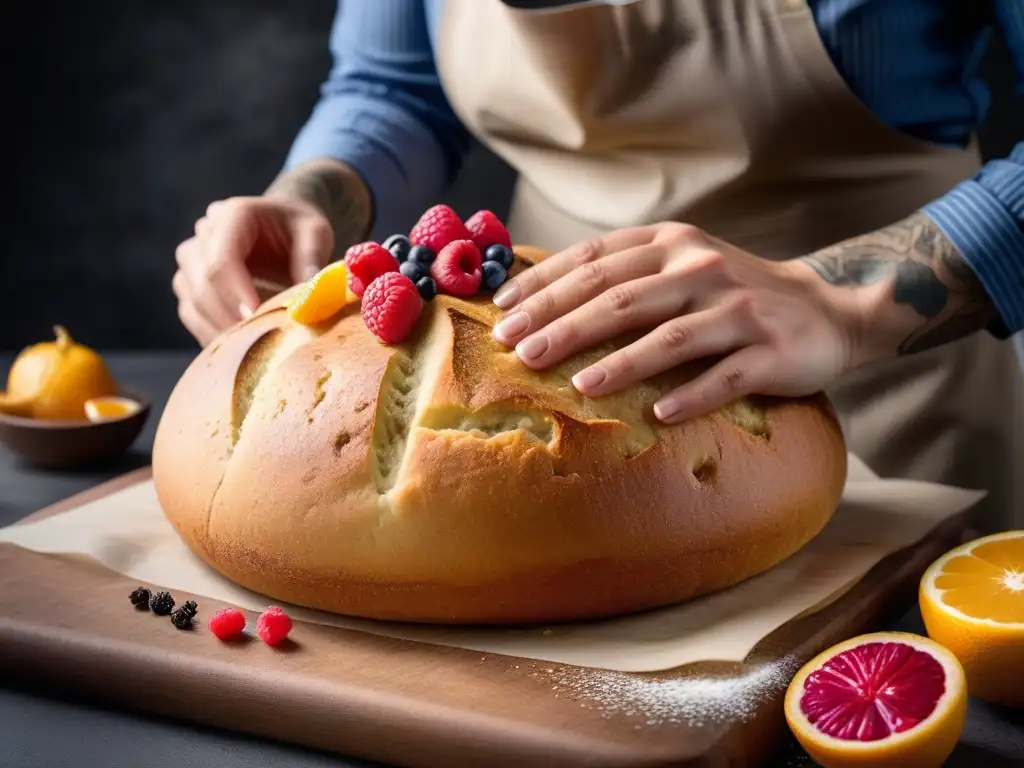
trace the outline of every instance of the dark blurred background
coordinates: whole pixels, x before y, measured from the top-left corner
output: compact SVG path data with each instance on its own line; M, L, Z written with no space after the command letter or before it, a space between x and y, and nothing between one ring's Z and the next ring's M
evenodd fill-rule
M47 337L54 322L64 324L84 343L101 348L161 348L194 346L179 324L170 287L176 247L211 201L234 194L259 194L276 174L293 138L311 110L330 64L327 41L335 0L144 0L54 0L6 7L4 55L9 82L2 130L13 182L13 205L4 205L3 277L0 289L0 350L14 350ZM993 89L994 105L982 138L985 156L1003 154L1024 135L1024 100L1013 96L1011 72L1005 51L997 41L984 68ZM487 207L504 214L514 176L500 161L477 147L448 199L461 213Z

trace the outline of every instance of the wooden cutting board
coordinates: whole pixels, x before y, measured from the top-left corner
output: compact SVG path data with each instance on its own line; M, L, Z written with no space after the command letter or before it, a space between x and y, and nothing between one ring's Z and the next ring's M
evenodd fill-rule
M718 717L705 722L694 717L646 717L625 707L595 706L591 697L551 684L562 676L585 681L588 671L556 664L395 639L313 624L298 624L292 634L296 641L277 651L256 640L227 645L214 640L203 625L191 632L175 631L168 620L133 611L126 598L136 582L92 563L38 554L0 543L0 671L8 679L53 686L113 704L411 768L619 767L761 765L786 733L782 707L785 678L742 718ZM966 512L946 522L913 547L886 558L842 597L817 613L789 622L759 644L743 665L706 662L655 675L629 676L649 680L741 675L762 664L787 658L801 664L837 641L874 629L895 611L904 611L915 598L917 583L928 564L968 535ZM148 469L118 479L42 511L28 520L64 512L149 478ZM224 604L176 591L177 602L196 597L206 617Z

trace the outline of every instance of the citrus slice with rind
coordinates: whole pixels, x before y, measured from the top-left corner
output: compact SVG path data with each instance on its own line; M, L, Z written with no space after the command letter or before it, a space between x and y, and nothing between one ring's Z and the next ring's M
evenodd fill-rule
M347 268L344 262L338 261L327 266L304 284L289 304L288 311L290 318L303 325L317 325L326 321L341 311L350 299L350 291L348 287Z
M84 406L87 419L94 424L128 417L138 412L141 407L139 403L129 398L112 396L108 397L94 398L86 401Z
M954 653L964 667L970 693L984 700L1014 706L1024 706L1024 530L1000 533L976 539L948 552L930 566L921 579L919 601L928 635Z
M806 664L792 680L785 697L785 714L789 726L807 753L825 768L912 766L919 768L939 768L956 746L965 723L967 694L964 672L955 655L930 639L906 633L876 633L856 637L832 647Z

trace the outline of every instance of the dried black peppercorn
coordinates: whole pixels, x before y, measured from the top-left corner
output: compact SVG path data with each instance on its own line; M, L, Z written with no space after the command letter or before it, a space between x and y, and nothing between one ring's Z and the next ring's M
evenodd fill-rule
M149 589L143 587L139 587L130 593L130 602L137 608L143 610L148 609L151 596L151 593Z
M161 591L154 594L150 602L150 606L152 610L156 615L165 616L170 614L174 608L175 602L170 593L165 591Z
M171 615L171 622L177 629L182 630L190 629L192 626L192 620L194 615L183 606L173 611Z

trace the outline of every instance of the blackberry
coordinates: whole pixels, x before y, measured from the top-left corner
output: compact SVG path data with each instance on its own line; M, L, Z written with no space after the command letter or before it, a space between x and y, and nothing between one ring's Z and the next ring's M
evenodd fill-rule
M431 276L425 276L415 283L421 298L426 302L432 301L435 297L437 293L437 285Z
M161 591L155 593L152 597L150 603L150 607L155 614L161 616L165 616L170 614L174 608L175 602L170 593L165 591Z
M387 250L391 252L400 264L405 262L409 257L412 246L409 240L406 236L399 234L395 234L386 239L382 245Z
M198 610L198 606L196 601L188 600L181 606L180 610L185 611L195 618Z
M143 587L139 587L130 593L130 602L137 608L143 610L148 609L151 593L149 589Z
M428 274L428 269L419 263L412 261L406 261L400 264L399 271L415 283L417 283Z
M489 291L495 291L504 283L507 277L506 269L497 261L486 261L481 265L482 277L482 284L485 289Z
M430 247L423 245L416 245L411 248L408 257L408 261L414 262L428 269L436 258L436 254Z
M485 262L489 261L499 263L506 271L511 268L514 262L514 255L511 249L502 244L494 244L487 248L484 257Z
M183 606L171 612L171 622L177 629L182 630L191 629L194 615Z

